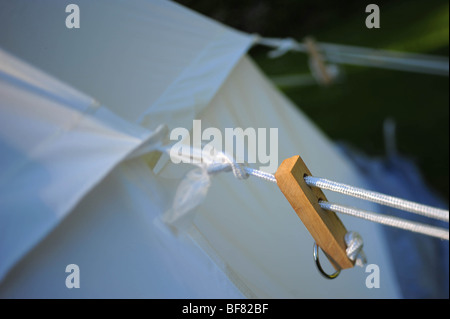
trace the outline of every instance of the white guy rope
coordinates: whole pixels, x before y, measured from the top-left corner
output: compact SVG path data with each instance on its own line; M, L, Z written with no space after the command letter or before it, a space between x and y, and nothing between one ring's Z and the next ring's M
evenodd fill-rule
M449 62L448 57L437 56L424 54L411 53L374 49L362 47L324 43L317 43L319 50L324 54L324 59L332 63L345 64L383 68L405 71L432 74L445 76L449 76ZM290 51L307 52L306 45L291 38L266 38L258 36L255 39L255 44L264 45L275 49L269 52L269 57L276 58Z
M276 183L276 179L274 175L260 170L253 169L248 167L244 167L245 171L250 175L264 179L268 181Z
M352 186L332 181L322 178L310 176L305 176L305 182L310 186L316 187L351 196L395 208L414 213L431 218L442 220L448 222L449 220L449 211L420 204L410 201L372 191L370 191Z
M443 220L448 222L448 218L449 212L444 210L420 204L394 197L331 181L326 179L309 176L305 176L305 181L309 186L321 188L337 192L397 208L429 217ZM189 160L196 159L198 164L206 167L207 173L211 175L223 172L228 172L232 171L235 177L239 179L246 179L251 175L271 182L276 183L276 179L274 175L266 172L248 167L235 161L229 156L222 152L218 152L213 155L204 153L198 149L191 148L189 154L175 153L171 153L169 147L162 147L158 149L180 159ZM444 229L394 217L327 202L321 200L320 206L324 209L357 217L390 226L443 239L449 240L449 233L448 229Z
M441 228L427 225L391 216L382 215L376 213L336 204L324 201L320 201L319 203L322 208L326 210L332 211L337 213L341 213L360 218L385 225L394 227L439 238L449 240L449 233L448 229Z
M395 217L389 216L345 206L322 201L318 204L324 209L339 213L345 214L386 225L447 240L449 240L449 230L416 222L406 220ZM437 219L448 221L448 211L446 211L394 197L353 187L345 184L346 187L325 187L322 189L327 189L332 191L336 191L346 189L348 194L359 195L358 197L362 199L371 200L379 204L388 202L390 206L394 207L405 210L406 207L411 212L419 213L428 217L438 217ZM274 175L269 173L243 166L243 169L250 175L258 177L276 183L276 179ZM324 182L324 179L311 177L306 176L305 181L308 185L321 188L324 186L319 181ZM342 186L342 184L327 180L326 186L335 184ZM364 258L360 255L359 260L360 264ZM378 199L376 202L373 198ZM351 254L351 251L347 253Z

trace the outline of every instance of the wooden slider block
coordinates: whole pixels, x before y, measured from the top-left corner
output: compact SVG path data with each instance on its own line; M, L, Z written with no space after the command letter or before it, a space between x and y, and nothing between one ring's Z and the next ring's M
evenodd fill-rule
M326 85L330 85L333 81L332 77L329 73L322 56L318 49L316 42L313 38L309 37L304 38L304 43L312 61L313 61L313 67L320 73L321 79L322 84Z
M318 188L308 186L304 180L304 176L308 175L313 176L299 155L283 160L275 175L278 186L316 242L318 246L322 249L336 270L351 268L355 265L347 256L346 251L346 246L344 237L347 232L342 222L334 212L326 211L321 208L319 204L319 200L328 201L323 192Z

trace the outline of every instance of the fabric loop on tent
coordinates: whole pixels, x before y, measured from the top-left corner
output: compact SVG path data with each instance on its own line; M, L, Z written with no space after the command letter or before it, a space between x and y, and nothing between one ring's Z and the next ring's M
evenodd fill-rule
M267 39L261 38L259 43L267 43L267 45L275 45L276 49L269 51L268 56L271 58L276 58L280 57L290 51L295 50L303 50L303 45L299 43L296 42L293 38L275 39Z

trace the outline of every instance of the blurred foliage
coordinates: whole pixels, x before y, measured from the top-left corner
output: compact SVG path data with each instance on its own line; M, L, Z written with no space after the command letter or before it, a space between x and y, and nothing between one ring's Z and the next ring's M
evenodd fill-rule
M385 118L393 118L397 125L397 146L401 153L416 160L429 184L448 200L449 184L449 93L449 77L444 77L362 67L342 66L340 70L343 77L341 81L329 87L315 85L278 87L334 141L345 141L372 156L383 156L385 152L382 128ZM267 37L292 37L299 40L312 34L318 41L448 56L449 28L449 1L435 0L362 1L358 0L335 1L289 0L267 1L238 1L178 0L181 4L241 31L260 34ZM269 77L281 75L310 73L306 55L299 53L289 53L277 59L268 59L268 48L256 47L249 51L254 60ZM381 29L366 29L365 24L365 6L370 3L375 3L380 7Z

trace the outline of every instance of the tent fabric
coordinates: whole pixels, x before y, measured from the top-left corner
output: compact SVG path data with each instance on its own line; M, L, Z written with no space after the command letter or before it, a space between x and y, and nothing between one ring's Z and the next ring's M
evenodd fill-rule
M237 282L238 287L243 286L257 297L267 298L350 297L356 298L388 296L397 296L395 278L390 271L391 265L386 255L383 239L378 236L379 226L351 218L341 217L348 230L357 230L365 240L365 251L372 263L377 263L383 270L386 281L382 290L370 290L364 285L366 274L363 269L355 269L341 274L343 280L331 283L321 277L312 261L313 240L275 184L253 178L243 181L238 180L231 174L215 176L205 202L199 207L190 236L204 243L207 251L220 260L226 260L225 271L231 272L231 278ZM304 114L298 112L292 103L279 93L262 74L248 57L244 57L235 68L211 104L199 115L205 127L216 127L222 130L227 127L279 127L279 158L283 159L300 153L311 170L316 176L324 176L362 186L366 185L354 169L334 146ZM374 210L378 208L338 194L327 192L328 200ZM173 165L169 161L165 169L170 170ZM164 176L164 168L160 174Z
M161 131L152 132L126 122L95 101L5 53L0 51L1 71L0 91L2 95L0 113L2 124L0 129L2 162L1 194L0 199L2 280L14 264L19 264L1 286L0 296L21 298L90 297L121 297L174 298L203 296L236 298L243 297L210 259L186 239L178 238L167 232L149 232L139 215L145 212L154 213L153 218L164 208L156 209L155 205L163 198L164 193L160 191L150 194L159 196L155 204L149 200L148 192L158 186L145 163L128 169L126 164L116 166L144 146L149 149L161 141ZM82 269L91 269L82 276L90 283L81 295L71 294L64 284L64 269L71 259ZM150 275L151 281L142 286L142 274L136 271L136 266ZM201 274L208 274L207 281L195 282ZM111 279L113 273L129 275L118 276L119 281ZM102 281L107 281L114 286L98 283L99 273ZM69 212L76 217L63 220ZM127 250L134 258L124 258ZM30 256L19 262L34 247ZM141 236L129 236L130 231ZM143 183L146 189L136 188ZM130 212L139 213L135 218ZM130 260L136 263L130 268ZM156 285L156 289L144 289ZM177 269L182 264L185 270ZM118 272L111 272L115 266ZM81 213L82 219L76 219ZM95 190L100 187L100 194Z
M205 202L196 213L193 226L189 231L196 244L183 237L175 237L160 221L160 217L171 203L171 199L179 181L173 164L168 162L157 176L145 163L145 157L138 157L121 163L89 194L81 201L66 220L17 266L2 286L2 296L29 297L170 297L242 297L240 291L249 297L342 297L344 288L352 280L355 287L360 287L365 273L357 270L339 285L324 288L319 285L324 284L313 265L310 255L312 240L275 186L259 180L238 181L231 174L213 178L213 185ZM200 117L206 123L219 127L242 124L238 120L260 125L285 123L291 132L281 131L280 140L287 139L280 147L288 157L295 147L305 148L305 153L324 152L315 156L324 160L330 155L342 166L340 172L348 179L354 174L334 149L332 144L305 118L295 111L291 105L270 86L248 58L242 58L216 97ZM88 283L81 291L69 292L61 283L64 274L54 275L70 261L76 261L82 270L87 269L82 281ZM368 243L365 249L368 255L377 260L384 255L379 246ZM261 109L262 101L268 105L277 105L277 112L258 113L251 108ZM311 161L312 167L324 174L332 174L332 167ZM366 224L366 231L359 225L355 226L365 237L376 231L377 225ZM362 297L360 290L346 291L347 296ZM46 281L46 290L28 289L39 285ZM251 93L250 83L256 83L260 89ZM285 212L281 218L272 212ZM382 293L364 288L363 292ZM305 141L298 139L293 136L305 136ZM311 142L316 146L308 152ZM266 115L255 118L254 113ZM287 119L301 125L292 125ZM242 102L250 106L243 109ZM234 282L233 286L224 273ZM388 263L382 267L388 270ZM299 273L298 268L306 270Z
M136 138L132 147L138 146L150 132L135 124L141 116L145 121L145 112L150 106L155 112L167 106L167 100L173 98L170 107L159 121L155 113L152 114L153 123L146 120L146 126L155 129L165 120L169 127L182 125L183 109L195 104L197 108L209 101L237 60L246 50L252 41L252 37L240 34L173 3L165 1L135 1L127 5L120 1L78 1L83 15L83 27L77 30L70 30L65 27L65 3L50 1L35 3L24 2L2 3L0 11L1 29L9 31L0 33L1 47L59 78L80 90L94 96L119 116L115 119L107 119L105 125L124 119L118 131L134 130ZM36 79L31 79L32 84L55 86L51 94L62 95L70 106L75 105L82 94L56 84L56 80L48 81L49 77L15 62L3 52L2 67L5 73L13 72L23 74L21 78L28 79L33 72L39 74ZM82 97L88 105L76 111L97 114L107 113L107 109L88 97ZM9 133L15 132L15 127L34 136L33 128L22 128L22 123L10 121ZM61 201L71 205L56 215L63 215L81 199L81 195L72 203L61 197ZM94 169L94 163L80 149L79 156L85 156L87 165ZM71 162L65 156L61 161L61 168L69 168ZM92 175L93 185L100 180L101 174ZM56 111L43 109L38 111L47 116ZM183 83L183 74L189 74L190 84ZM121 157L113 153L112 159L117 161L127 153L123 153ZM79 139L82 146L89 150L90 145ZM100 162L106 172L112 167ZM109 111L104 117L115 117ZM36 142L29 139L30 147ZM15 233L14 227L9 227L11 232ZM92 148L100 150L95 143ZM57 116L54 121L63 121ZM62 139L61 143L71 146ZM25 70L16 69L12 70L15 66ZM53 152L63 153L61 149ZM65 113L61 117L69 118ZM4 116L1 121L8 121ZM120 144L112 141L119 148ZM5 272L0 272L1 279ZM126 121L134 123L125 125ZM53 198L56 194L48 194ZM42 234L36 234L37 239Z
M203 127L279 128L278 161L300 153L314 174L362 187L368 184L353 165L317 127L272 85L245 54L253 42L253 37L230 29L171 2L134 0L130 1L78 1L83 17L80 30L69 30L60 25L64 4L27 2L1 3L0 28L9 32L0 34L1 53L1 153L7 165L1 167L2 183L0 224L2 228L0 243L2 258L0 297L135 297L158 298L322 298L391 298L400 297L397 281L380 226L342 216L347 229L359 231L365 241L364 249L371 263L377 264L382 272L382 285L378 290L365 287L366 274L363 268L343 271L338 280L328 281L319 276L312 259L312 238L276 186L257 179L237 180L231 173L214 176L206 201L193 212L188 227L176 234L160 218L170 206L179 182L191 167L187 165L175 165L163 157L155 167L150 153L130 158L131 154L144 147L151 152L153 144L166 142L157 128L161 126L191 128L193 119L201 119ZM82 288L69 290L64 286L65 266L72 263L80 265ZM326 193L330 200L371 210L378 210L373 204L359 202L341 195ZM29 170L9 169L18 160L28 163ZM55 77L49 76L10 56L12 54ZM42 141L51 142L36 155L33 151Z
M113 114L94 100L18 61L0 50L0 91L2 98L0 104L1 168L1 216L0 231L2 239L0 243L0 279L4 276L8 269L49 232L77 203L100 180L117 164L149 135L148 131L129 124Z
M2 2L0 6L0 28L7 31L0 33L0 47L100 101L119 116L134 123L138 122L152 130L162 122L174 127L185 125L178 117L193 117L192 109L200 110L210 101L233 67L254 41L254 37L231 29L173 2L161 0L135 0L131 1L87 0L76 1L80 11L80 29L66 29L65 24L67 2L44 0L39 3L31 3L25 0L20 0L14 3ZM161 118L157 120L156 113L160 113Z

